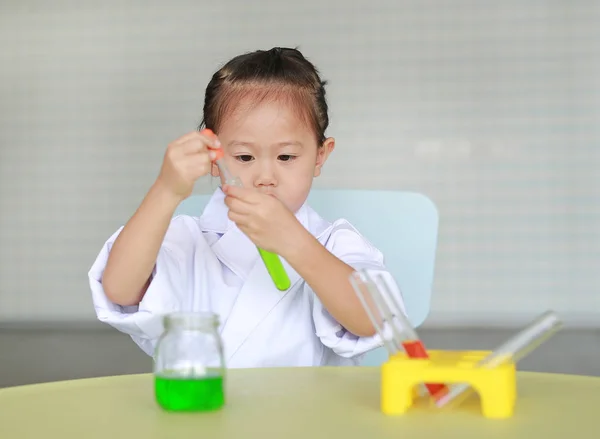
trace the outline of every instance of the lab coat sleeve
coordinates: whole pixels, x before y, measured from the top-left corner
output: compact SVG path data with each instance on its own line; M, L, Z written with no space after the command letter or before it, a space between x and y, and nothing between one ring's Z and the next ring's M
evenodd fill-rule
M102 285L102 277L113 244L123 228L116 231L105 243L90 270L88 274L95 311L99 320L112 326L118 330L131 336L133 340L143 351L152 357L157 340L163 332L162 316L167 313L180 310L183 302L189 276L185 262L190 260L188 253L193 252L196 239L195 224L191 217L179 216L172 219L158 254L151 282L141 302L136 306L125 307L114 304L107 298Z
M366 269L370 275L382 275L402 309L405 313L403 300L396 281L385 267L383 254L363 237L351 224L344 220L339 220L333 224L332 231L324 246L338 258L356 270ZM345 358L351 358L358 361L363 354L378 347L383 346L383 342L380 336L376 334L369 337L359 337L346 330L325 308L316 295L314 295L313 310L313 318L317 335L323 344L329 348L336 354Z

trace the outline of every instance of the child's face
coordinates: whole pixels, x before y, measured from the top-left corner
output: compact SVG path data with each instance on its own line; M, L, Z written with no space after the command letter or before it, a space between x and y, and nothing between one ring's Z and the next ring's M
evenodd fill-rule
M293 111L285 105L277 102L266 102L247 110L242 110L224 120L217 134L224 150L226 162L232 174L240 178L245 187L253 187L275 197L285 204L292 212L296 212L306 200L311 187L313 178L318 176L323 165L334 147L334 139L328 138L322 147L318 147L315 134ZM212 175L219 175L217 166L213 166Z

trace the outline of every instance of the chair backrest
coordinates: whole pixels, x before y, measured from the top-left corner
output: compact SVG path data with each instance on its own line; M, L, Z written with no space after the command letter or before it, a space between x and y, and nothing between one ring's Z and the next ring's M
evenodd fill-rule
M421 325L429 313L434 271L438 229L438 212L433 202L420 193L397 191L354 190L335 189L331 190L313 189L308 198L308 204L324 218L331 221L341 218L347 219L376 247L384 254L386 265L402 290L405 306L410 321L416 327ZM175 214L199 216L211 195L193 195L180 204ZM384 353L380 350L374 354L369 355L363 364L375 365L384 360Z

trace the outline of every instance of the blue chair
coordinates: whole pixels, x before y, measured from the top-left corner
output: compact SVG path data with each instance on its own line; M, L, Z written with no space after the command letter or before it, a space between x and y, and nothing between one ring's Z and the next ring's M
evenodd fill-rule
M308 204L324 218L331 221L341 218L347 219L376 247L384 254L386 265L401 288L409 320L416 328L423 323L429 311L433 280L438 229L438 212L432 201L422 194L398 191L352 190L336 189L332 190L312 189L308 199ZM175 213L199 216L211 195L193 195L181 203ZM383 347L367 354L362 365L378 365L387 359L387 352Z

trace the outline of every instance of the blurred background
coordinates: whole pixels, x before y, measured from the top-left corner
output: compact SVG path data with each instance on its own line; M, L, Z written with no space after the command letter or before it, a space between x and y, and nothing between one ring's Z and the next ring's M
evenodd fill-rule
M201 119L204 90L213 72L238 53L277 46L298 46L327 79L331 124L328 134L337 138L337 147L315 187L412 190L428 195L440 211L439 241L431 310L421 332L432 347L490 348L520 325L547 309L555 309L565 320L568 328L522 363L525 369L600 375L600 271L596 266L600 258L600 176L600 1L560 1L395 0L365 1L322 0L245 2L241 0L201 1L82 1L0 0L0 387L61 379L150 371L151 361L125 336L96 322L86 274L105 240L132 215L158 173L167 143L195 128ZM197 193L212 192L218 183L207 179L196 184Z

